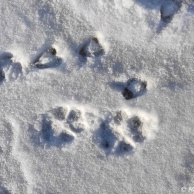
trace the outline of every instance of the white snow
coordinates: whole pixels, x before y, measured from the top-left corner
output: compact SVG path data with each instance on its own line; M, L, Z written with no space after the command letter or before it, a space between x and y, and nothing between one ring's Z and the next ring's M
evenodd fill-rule
M0 27L0 127L0 193L23 194L53 194L57 193L66 194L164 194L168 193L177 194L182 192L189 193L189 188L194 187L193 169L194 165L193 155L194 151L193 131L194 121L194 97L194 69L193 65L194 57L194 1L184 0L179 8L177 0L70 0L26 0L0 0ZM146 92L128 101L121 95L127 81L134 78L147 82ZM133 117L138 117L142 124L137 130L129 126ZM80 117L72 119L67 119L72 110L80 111ZM161 7L165 16L173 16L170 22L161 21ZM115 120L115 116L119 110L126 113L122 120ZM84 44L93 38L93 42L85 51L79 52ZM67 110L66 114L52 112L58 107L62 107ZM56 49L56 55L50 52L51 47ZM43 68L36 64L46 64ZM139 84L134 90L139 90ZM139 141L142 136L145 141Z

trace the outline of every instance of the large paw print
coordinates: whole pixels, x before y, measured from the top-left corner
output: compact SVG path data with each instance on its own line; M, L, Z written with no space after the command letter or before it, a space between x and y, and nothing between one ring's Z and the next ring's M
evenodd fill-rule
M70 108L62 106L53 109L49 111L45 114L40 115L33 127L30 128L33 129L32 133L32 137L36 145L45 146L49 147L52 146L61 147L65 145L66 144L72 143L75 138L76 138L76 134L81 133L85 128L85 126L83 122L83 118L84 116L82 111L78 109Z
M98 130L97 135L95 139L100 147L100 148L104 150L106 154L112 154L121 155L134 152L135 148L139 145L143 144L146 140L151 138L157 128L157 121L154 117L150 117L148 114L140 112L132 113L134 112L124 110L120 110L112 113L103 121L102 122Z

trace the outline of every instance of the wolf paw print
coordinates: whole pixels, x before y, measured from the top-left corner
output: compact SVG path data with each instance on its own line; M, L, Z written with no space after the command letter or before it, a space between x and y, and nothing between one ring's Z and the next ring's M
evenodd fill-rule
M106 118L108 119L103 120L98 130L95 140L98 144L101 149L103 149L106 154L113 154L120 155L129 153L133 153L138 145L143 145L143 143L153 135L157 128L157 119L153 117L150 117L148 114L140 112L133 112L124 110L120 110L109 114L110 115Z
M33 130L33 140L37 143L35 144L49 147L52 146L61 147L65 145L73 142L77 135L76 134L80 133L85 129L85 125L83 123L83 118L84 116L82 111L76 108L69 108L65 106L59 106L49 111L45 114L41 115L40 116L35 124L34 123Z

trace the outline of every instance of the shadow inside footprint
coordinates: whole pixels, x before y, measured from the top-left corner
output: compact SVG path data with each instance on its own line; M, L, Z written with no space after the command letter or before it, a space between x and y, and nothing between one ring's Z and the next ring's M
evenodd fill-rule
M67 118L68 122L72 123L70 122L74 122L78 121L81 115L81 111L76 109L77 110L71 110L68 116L68 120Z
M30 131L33 133L32 137L34 141L34 143L38 146L42 146L43 148L46 144L47 147L55 146L56 147L61 147L66 144L70 143L74 140L74 136L70 133L67 132L69 131L62 131L60 134L56 135L55 132L55 128L53 128L52 123L52 122L49 117L46 116L48 115L43 115L42 117L42 121L41 130L40 132L36 132L34 128L32 127L29 129L34 129Z
M71 110L68 116L67 121L71 130L76 133L81 133L84 129L84 125L79 122L79 121L81 117L81 111L77 109L73 109L75 110Z
M10 59L14 56L10 53L6 52L3 53L1 53L0 56L0 82L4 81L5 79L5 74L3 70L3 68L4 68L13 61Z
M112 130L106 122L102 122L99 129L98 128L98 133L97 133L99 141L99 144L102 149L107 153L110 153L114 147L116 141L116 137Z
M0 82L1 82L5 79L5 75L3 71L3 70L0 69Z
M133 79L129 79L126 83L122 82L115 82L109 83L109 86L113 89L119 91L117 92L122 92L123 97L127 100L128 100L139 97L140 96L141 96L146 93L147 89L147 82L136 78L131 78Z
M114 119L114 122L119 125L120 125L124 120L125 122L128 117L125 111L117 111L116 114L113 119Z
M146 93L147 89L146 90L147 86L147 82L143 81L139 80L141 79L131 78L133 79L128 80L128 82L127 82L125 87L122 93L124 98L127 100L135 98L141 96Z
M55 48L51 47L52 48L48 49L45 51L39 54L32 63L33 63L34 66L39 69L54 68L55 68L61 65L62 61L62 59L56 56L57 52Z
M0 60L11 59L13 56L11 53L7 52L4 52L0 54Z
M12 193L5 188L6 187L1 186L1 183L0 185L0 194L10 194Z
M135 117L130 118L128 123L129 125L129 127L133 136L133 140L136 142L142 143L140 142L142 142L146 139L142 131L143 122L142 122L138 116L133 116Z
M73 141L74 139L75 138L71 135L65 132L62 132L59 136L59 138L62 145L64 141L65 142L68 143Z
M90 57L96 57L100 56L104 54L104 50L98 39L95 37L93 37L89 39L81 46L79 53L81 57L82 56L83 58Z
M46 142L51 142L53 140L54 136L53 137L54 130L53 130L51 121L44 115L42 121L42 129L41 134L43 138Z
M109 83L109 86L114 90L119 91L117 92L122 92L124 89L126 84L123 82L113 82Z
M133 145L125 141L120 141L122 142L119 142L116 152L117 155L120 156L125 154L129 154L133 152L134 148L135 147L131 146Z
M65 119L67 113L67 109L63 107L58 107L56 108L51 111L53 115L55 118L56 119L61 120L61 121Z
M181 7L182 3L180 0L167 0L163 2L160 8L160 10L161 20L159 24L156 32L159 33L171 22L174 16L178 11Z

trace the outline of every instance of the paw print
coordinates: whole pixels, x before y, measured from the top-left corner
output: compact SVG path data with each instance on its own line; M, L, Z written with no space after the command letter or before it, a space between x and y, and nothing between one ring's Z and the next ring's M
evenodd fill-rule
M40 116L32 128L35 133L33 131L34 136L32 137L34 141L38 145L46 146L49 147L51 146L62 147L66 144L72 143L75 138L76 138L76 134L81 133L85 128L84 124L83 123L83 118L84 116L81 110L72 108L69 108L65 106L59 106L49 111L45 114L40 115Z
M151 118L148 114L144 113L132 112L129 110L120 110L109 114L110 114L101 124L99 128L97 133L97 137L95 139L97 142L100 148L103 149L106 154L112 154L121 155L126 154L133 153L138 145L143 145L143 143L147 140L151 138L157 128L157 119L153 118Z

